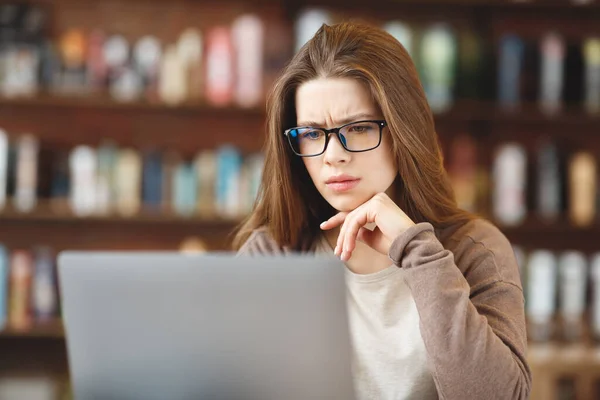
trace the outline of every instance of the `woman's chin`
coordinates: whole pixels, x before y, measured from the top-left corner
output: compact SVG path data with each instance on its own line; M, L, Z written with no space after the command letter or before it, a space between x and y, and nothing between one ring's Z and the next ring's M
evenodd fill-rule
M341 198L337 197L339 198L327 199L329 204L336 210L339 212L351 212L364 203L361 199L353 198Z

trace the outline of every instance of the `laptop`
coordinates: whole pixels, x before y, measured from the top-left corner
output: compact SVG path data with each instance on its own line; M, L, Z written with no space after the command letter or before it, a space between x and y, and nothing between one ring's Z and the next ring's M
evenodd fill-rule
M62 306L71 379L75 399L164 400L204 399L257 400L355 399L351 370L351 347L347 312L344 267L338 259L299 255L282 257L247 257L224 254L138 253L62 252L58 261Z

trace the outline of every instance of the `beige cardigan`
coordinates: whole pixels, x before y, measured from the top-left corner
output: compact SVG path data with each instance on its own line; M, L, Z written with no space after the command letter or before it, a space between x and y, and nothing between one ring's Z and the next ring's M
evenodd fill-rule
M392 243L389 256L396 266L405 270L404 279L412 294L420 317L420 329L427 353L427 361L440 399L454 400L527 399L531 388L531 373L526 360L527 341L523 294L518 267L511 245L498 229L486 221L478 219L459 226L435 231L430 223L420 223L407 230ZM264 228L255 231L240 250L240 254L280 254L289 252L276 244Z

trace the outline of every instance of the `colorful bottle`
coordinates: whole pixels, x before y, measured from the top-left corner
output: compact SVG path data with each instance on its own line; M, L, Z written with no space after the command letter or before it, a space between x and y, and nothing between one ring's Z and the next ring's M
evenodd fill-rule
M32 288L33 296L32 307L33 305L33 313L37 321L42 322L48 321L57 315L58 299L56 288L56 271L54 261L54 256L51 250L46 247L40 247L35 250L34 255L35 259L33 282Z
M234 53L230 29L222 26L213 28L208 34L207 39L206 68L206 85L207 91L206 96L209 103L216 106L225 106L230 104L233 98L234 84L234 65L233 61Z
M239 17L234 21L232 29L232 35L236 53L235 74L235 95L236 103L242 107L247 108L260 106L262 99L263 82L264 37L264 25L261 19L256 15L248 14Z

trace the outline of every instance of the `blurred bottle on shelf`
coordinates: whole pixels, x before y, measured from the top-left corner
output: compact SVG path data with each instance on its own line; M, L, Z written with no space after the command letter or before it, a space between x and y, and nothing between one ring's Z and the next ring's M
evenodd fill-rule
M215 206L216 190L217 164L217 156L215 152L211 151L201 151L196 157L195 162L199 192L197 210L202 215L216 215L217 211Z
M16 185L14 197L14 205L17 210L23 212L29 212L35 208L37 197L36 190L38 183L37 179L38 173L38 159L39 145L36 137L30 134L26 134L19 137L16 143Z
M528 302L526 306L527 315L529 323L528 331L530 339L537 341L547 341L551 339L554 333L554 327L553 318L556 311L555 305L556 297L557 263L556 257L552 252L545 250L536 250L530 254L529 258L528 273Z
M584 326L584 318L587 282L588 268L587 261L583 253L576 251L569 251L561 254L558 260L560 300L561 332L561 338L568 342L576 342L583 340Z
M185 161L187 162L180 163L175 172L173 193L174 195L172 202L175 213L182 216L190 216L194 214L198 203L198 183L193 163Z
M103 46L105 62L108 68L108 92L116 101L132 101L138 98L142 89L140 79L135 73L130 65L131 51L131 44L124 36L117 34L109 34L106 39Z
M207 34L206 57L206 83L207 87L206 96L208 102L213 105L218 106L225 106L230 105L233 99L234 89L234 75L233 66L234 52L231 32L227 27L219 26L211 29Z
M117 158L117 163L115 168L116 172L116 209L117 213L125 217L132 217L140 212L141 204L142 176L142 162L140 153L136 150L132 148L124 148L119 151Z
M97 159L94 150L88 146L83 145L75 147L70 155L69 162L70 175L71 179L70 192L70 206L73 213L78 216L88 216L94 214L96 207L96 181Z
M108 81L108 67L105 56L104 48L104 44L106 40L106 34L101 30L94 30L89 34L88 41L88 47L86 60L87 74L87 84L90 90L95 93L102 92L107 85Z
M446 24L436 24L426 29L423 34L420 43L420 57L421 79L431 108L434 113L441 113L449 110L454 103L453 92L456 77L457 49L457 42L454 31Z
M600 38L587 38L584 43L583 48L585 68L584 91L585 95L584 103L586 110L591 113L596 113L600 112Z
M177 49L174 44L166 47L161 63L161 76L158 90L160 99L168 105L175 106L185 101L187 93L187 90L185 78L185 67L178 55Z
M481 100L487 96L484 78L484 72L488 65L488 58L483 40L480 35L470 29L461 29L458 33L458 65L456 73L455 96L457 99L468 100Z
M162 183L162 198L161 205L162 203L161 211L168 215L175 213L175 209L173 200L175 197L175 182L176 172L180 164L183 160L179 153L172 150L168 150L163 154Z
M537 213L541 219L547 222L553 222L558 219L562 210L561 198L562 190L561 166L557 146L549 140L543 140L538 146L536 150L536 176L537 180L536 197L536 203Z
M144 207L153 211L154 212L159 212L162 205L162 194L163 190L162 185L163 181L162 176L163 161L161 152L157 150L148 150L143 153L142 187L142 198L141 200Z
M200 254L208 252L209 250L208 246L202 238L193 236L191 237L185 238L182 242L179 247L179 251L185 254Z
M79 29L73 28L62 33L61 37L58 41L58 48L62 67L60 73L59 83L54 86L59 89L61 93L74 95L77 94L85 94L87 87L86 56L87 44L86 37L83 31Z
M33 249L34 265L32 283L32 313L36 322L48 322L58 314L57 280L54 256L50 248L44 246Z
M180 36L177 43L177 54L180 61L183 74L182 79L186 88L187 95L187 99L193 101L200 101L202 97L204 81L202 65L203 65L204 50L202 38L202 34L198 29L192 28L187 28Z
M596 343L600 343L600 252L596 252L591 256L590 265L591 295L590 329L592 337Z
M0 244L0 331L4 329L8 322L8 318L9 306L8 302L9 296L10 270L10 264L8 251L4 245Z
M333 22L333 18L330 12L327 10L319 8L309 8L299 12L295 25L295 35L296 39L295 48L295 52L299 51L301 47L308 42L321 27L324 24L331 25Z
M244 108L250 108L259 106L262 100L263 84L263 75L264 67L263 63L264 47L264 25L261 19L257 15L247 14L239 17L233 22L232 31L232 38L236 54L234 71L235 77L235 98L236 104Z
M160 65L162 57L162 46L158 38L151 35L145 35L136 42L133 51L133 70L139 75L141 90L141 97L147 101L154 103L159 100L158 93L158 85L160 73Z
M111 213L116 203L116 189L117 174L116 169L118 154L118 148L114 142L105 140L98 148L96 152L97 166L96 171L95 190L95 204L94 208L96 213L102 215L106 215Z
M218 214L230 218L236 218L240 216L240 205L241 195L240 191L242 159L240 154L234 147L228 146L222 146L217 153L217 171L216 194L216 205Z
M64 214L70 209L70 205L72 193L71 182L75 178L71 176L70 157L70 152L65 149L58 149L53 152L54 161L51 170L50 197L50 207L53 213Z
M9 148L8 137L5 131L0 128L0 209L4 208L6 203L7 193L7 184L8 186L7 178L8 172L9 152Z
M498 102L500 106L506 109L515 109L521 104L522 69L523 71L525 46L521 38L515 34L508 33L501 36L499 47L499 60L497 81L498 91Z
M0 14L1 18L0 25L0 92L9 97L31 96L37 93L39 81L38 71L42 62L43 39L48 25L45 11L42 7L29 5L21 3L5 3L0 5Z
M505 226L514 226L520 224L525 218L527 214L526 194L527 176L527 156L525 150L520 144L514 143L507 143L500 146L497 150L493 163L493 178L494 182L493 195L493 214L496 220L501 224Z
M414 48L413 31L410 26L406 23L402 21L396 20L392 20L383 24L382 29L383 29L394 37L405 49L412 58L414 55Z
M540 83L539 85L540 89L539 97L541 108L546 114L554 114L561 110L562 102L564 75L564 63L566 55L566 47L564 38L558 32L549 32L542 38L540 46L541 60Z
M575 226L580 227L585 227L589 226L594 222L596 215L597 183L597 169L596 160L593 155L585 151L581 151L573 155L570 161L569 170L569 215L571 223Z
M28 251L22 249L12 250L10 261L10 280L9 303L9 324L12 329L23 331L29 329L32 323L32 318L30 313L31 307L32 290L33 262L31 255Z

